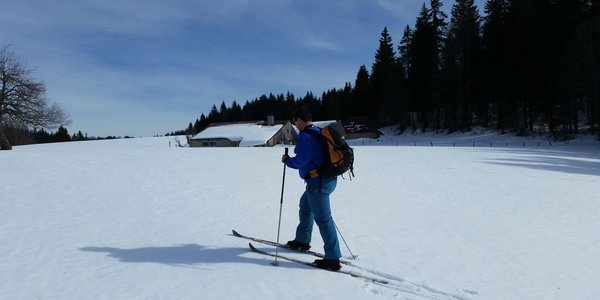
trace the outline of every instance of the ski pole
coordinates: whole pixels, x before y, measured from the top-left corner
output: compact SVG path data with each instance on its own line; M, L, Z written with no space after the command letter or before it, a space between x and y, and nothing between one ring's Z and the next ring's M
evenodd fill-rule
M359 256L353 254L345 240L343 236L336 223L334 221L334 225L339 234L347 248L351 255L352 259L357 260L355 259Z
M285 179L286 165L284 161L283 175L281 193L280 203L279 218L278 224L277 239L276 249L275 260L273 263L274 267L278 265L277 258L278 260L278 250L279 246L280 230L281 223L282 207L283 202L284 190ZM285 150L285 154L287 157L288 153L288 149L286 146Z

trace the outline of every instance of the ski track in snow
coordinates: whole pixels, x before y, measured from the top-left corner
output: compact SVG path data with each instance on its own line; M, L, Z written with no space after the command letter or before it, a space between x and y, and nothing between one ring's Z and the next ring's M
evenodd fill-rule
M432 288L424 284L417 284L383 272L372 270L352 265L371 274L376 275L389 281L389 284L373 283L371 284L407 293L427 299L436 300L465 300L470 298L457 295ZM476 292L469 292L470 295L476 295ZM466 290L460 289L458 290L466 293Z
M382 292L371 285L375 285L390 289L407 293L428 299L449 299L462 300L467 298L437 290L422 284L413 283L401 278L383 272L361 267L357 262L352 260L352 256L350 255L348 264L343 265L344 270L350 269L352 273L358 270L357 274L368 276L376 276L373 278L381 279L386 281L389 283L374 282L366 286L365 290L376 295L382 294ZM233 230L231 236L251 240L263 245L267 244L272 246L276 246L276 242L250 236L245 236ZM298 256L305 255L304 260L308 262L307 258L312 258L317 255L296 251L284 247L280 247L280 252ZM461 289L459 291L472 295L477 295L477 292Z

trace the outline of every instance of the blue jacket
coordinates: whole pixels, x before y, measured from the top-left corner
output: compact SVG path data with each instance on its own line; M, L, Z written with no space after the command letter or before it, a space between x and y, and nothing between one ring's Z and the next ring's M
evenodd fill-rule
M318 181L319 177L308 179L306 179L306 175L312 170L318 167L322 162L322 151L320 142L317 137L305 132L307 130L311 130L320 133L320 128L315 126L309 126L299 133L296 146L294 150L296 157L291 157L284 162L288 167L299 170L299 176L307 181Z

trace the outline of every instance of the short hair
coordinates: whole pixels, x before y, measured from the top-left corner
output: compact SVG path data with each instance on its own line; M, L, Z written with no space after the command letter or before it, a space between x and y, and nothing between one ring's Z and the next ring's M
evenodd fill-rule
M312 120L312 115L308 107L304 105L303 106L296 109L293 115L295 121L298 117L299 118L305 122L313 121Z

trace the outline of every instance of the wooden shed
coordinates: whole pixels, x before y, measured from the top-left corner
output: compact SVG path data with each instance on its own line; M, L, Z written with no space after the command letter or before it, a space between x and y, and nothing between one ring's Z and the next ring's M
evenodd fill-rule
M204 130L196 135L188 139L188 144L192 147L255 147L266 146L271 147L277 144L294 144L297 138L297 134L290 121L268 122L260 121L258 122L218 123L214 123Z

